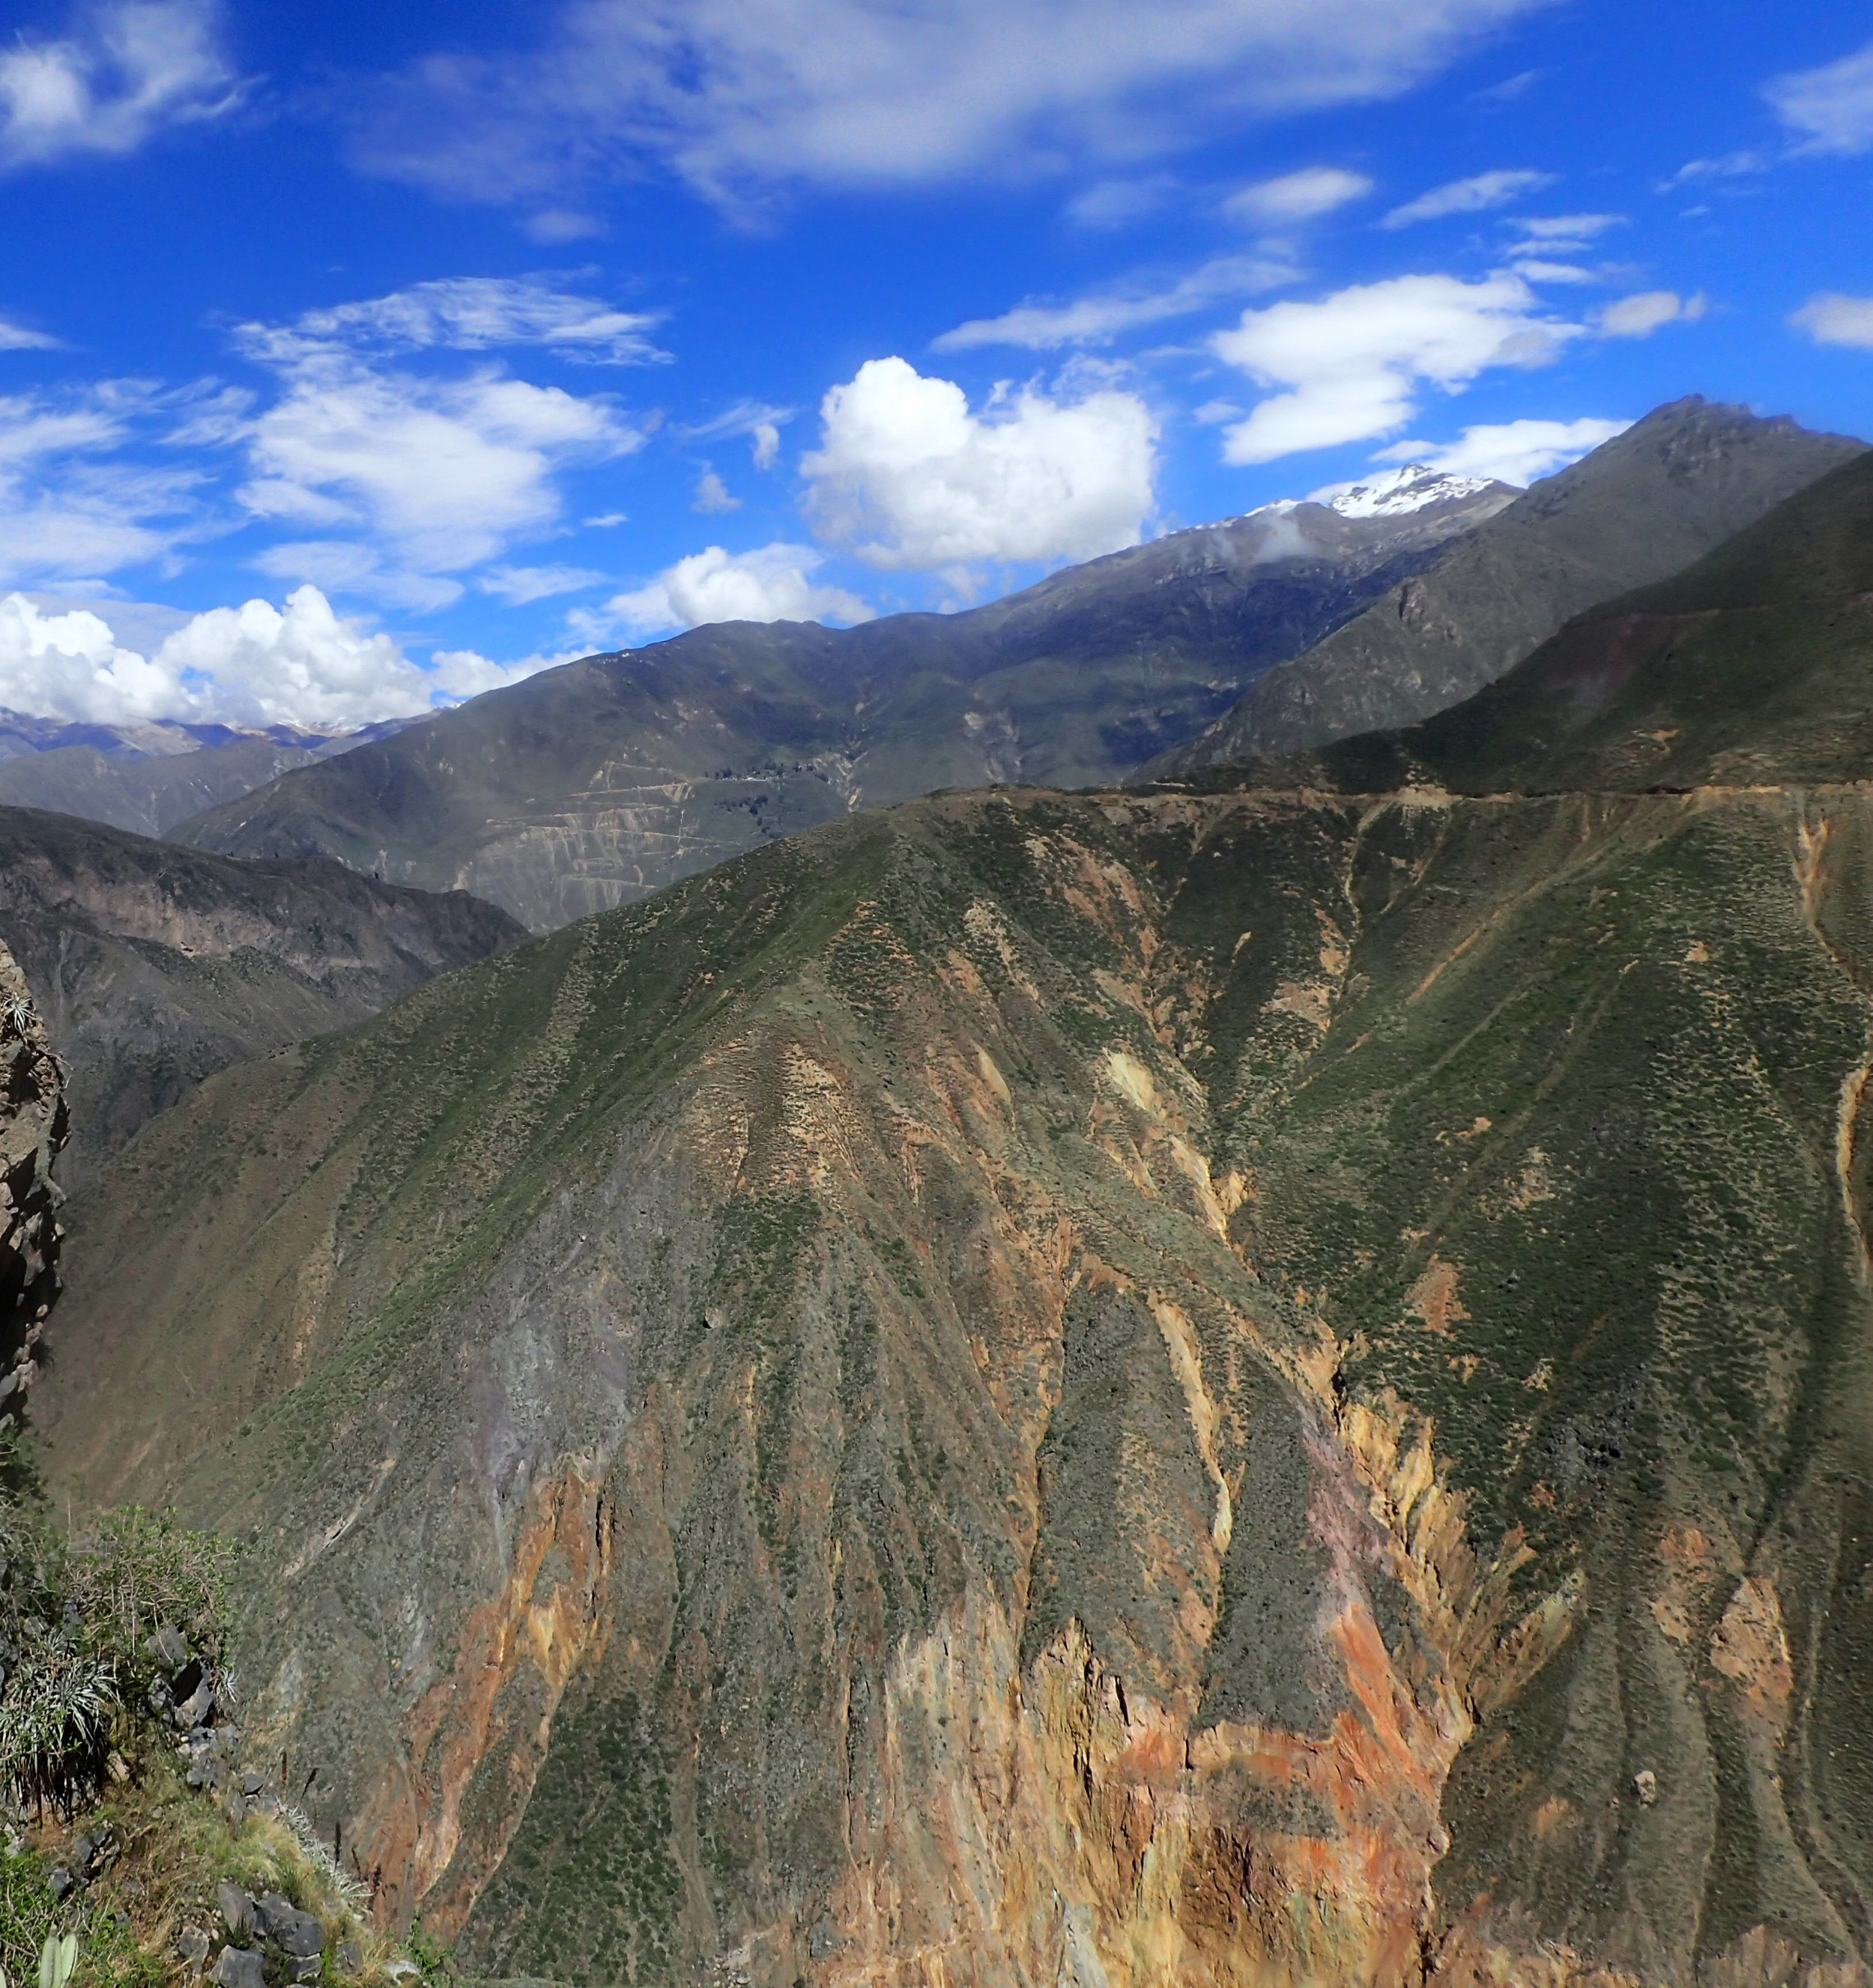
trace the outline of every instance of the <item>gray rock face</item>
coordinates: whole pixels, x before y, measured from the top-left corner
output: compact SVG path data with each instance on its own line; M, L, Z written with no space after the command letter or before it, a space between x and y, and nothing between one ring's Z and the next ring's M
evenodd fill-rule
M326 1934L322 1922L313 1914L300 1910L280 1893L265 1893L257 1903L266 1938L294 1959L318 1955L322 1950Z
M61 1072L21 969L12 955L0 944L0 1359L10 1371L8 1407L17 1408L16 1395L36 1369L29 1355L59 1290L58 1259L61 1234L56 1212L63 1196L51 1177L53 1163L67 1140L69 1121Z
M228 1881L221 1881L216 1886L216 1903L230 1937L238 1942L252 1935L257 1925L253 1902L245 1892Z
M1297 751L1356 734L1414 722L1461 702L1525 658L1571 617L1603 601L1675 573L1865 447L1852 438L1809 433L1787 419L1766 420L1694 397L1665 407L1450 544L1430 563L1311 647L1263 673L1232 708L1188 745L1162 755L1144 770L1150 778Z

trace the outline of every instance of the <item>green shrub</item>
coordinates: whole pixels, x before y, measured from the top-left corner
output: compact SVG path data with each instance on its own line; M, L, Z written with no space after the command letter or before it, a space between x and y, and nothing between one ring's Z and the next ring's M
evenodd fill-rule
M144 1645L155 1629L166 1622L182 1628L216 1688L223 1686L228 1549L215 1538L181 1530L167 1520L134 1506L102 1514L75 1537L65 1537L40 1501L0 1492L0 1794L16 1802L67 1815L102 1785L115 1716L147 1716L147 1689L156 1668Z

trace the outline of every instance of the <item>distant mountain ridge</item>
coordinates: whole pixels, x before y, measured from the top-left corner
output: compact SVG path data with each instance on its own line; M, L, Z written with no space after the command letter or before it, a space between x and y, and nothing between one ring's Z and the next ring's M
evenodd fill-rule
M441 972L478 960L521 940L523 929L498 908L461 894L441 895L382 884L329 861L253 864L194 851L58 814L0 806L0 937L25 972L55 1049L65 1062L73 1132L59 1169L67 1185L77 1184L149 1120L215 1070L367 1017Z
M0 711L0 805L32 806L79 816L154 837L194 813L253 789L287 771L397 732L413 720L392 720L350 731L321 730L282 725L253 728L167 719L121 725L73 722Z
M1361 793L1412 788L1481 795L1510 786L1525 791L1676 791L1763 783L1836 785L1873 779L1873 451L1862 451L1685 570L1663 582L1603 604L1569 623L1521 664L1470 698L1415 725L1371 732L1306 751L1195 769L1177 783L1195 790L1231 790L1244 784ZM1764 655L1777 658L1774 675L1765 674Z
M202 814L172 831L190 844L247 855L330 854L359 869L430 888L462 888L501 903L537 930L627 901L764 841L864 806L931 790L1029 779L1073 786L1118 779L1168 743L1188 739L1268 663L1302 648L1425 562L1444 543L1514 500L1508 486L1421 477L1411 501L1378 516L1348 516L1327 503L1278 506L1180 532L1059 573L1010 597L956 615L902 614L843 631L810 624L717 624L635 651L587 658L491 694Z
M1867 445L1854 438L1810 433L1786 418L1768 419L1694 396L1664 406L1570 467L1542 482L1313 647L1262 674L1236 705L1189 742L1167 752L1145 769L1146 777L1298 749L1366 731L1412 722L1459 702L1513 666L1569 618L1601 601L1677 572Z

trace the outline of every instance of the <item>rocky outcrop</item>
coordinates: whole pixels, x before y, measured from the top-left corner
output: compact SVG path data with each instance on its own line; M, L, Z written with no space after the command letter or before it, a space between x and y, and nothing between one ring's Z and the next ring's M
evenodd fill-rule
M56 1212L64 1196L52 1178L52 1166L67 1138L69 1121L61 1070L19 965L0 945L0 1412L15 1417L38 1367L34 1354L58 1289L61 1229Z

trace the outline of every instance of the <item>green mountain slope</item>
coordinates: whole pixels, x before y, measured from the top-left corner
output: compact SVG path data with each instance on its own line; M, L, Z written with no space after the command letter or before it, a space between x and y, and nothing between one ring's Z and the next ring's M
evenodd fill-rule
M223 1072L150 1125L71 1204L59 1369L35 1399L49 1469L63 1495L164 1500L241 1538L263 1593L242 1632L256 1743L306 1764L313 1816L383 1874L384 1910L454 1936L473 1969L576 1981L1246 1983L1846 1988L1873 1957L1872 1513L1873 796L1811 759L1831 718L1851 739L1873 662L1856 640L1800 647L1860 570L1869 471L1851 465L1641 609L1698 631L1702 664L1655 647L1611 677L1536 658L1475 709L1214 789L949 795L837 821L431 984L363 1026ZM1634 713L1704 754L1692 791L1616 784ZM1746 736L1746 778L1705 778Z
M1236 705L1195 740L1161 756L1147 772L1177 774L1258 756L1282 755L1374 729L1405 725L1460 702L1520 662L1570 617L1609 597L1662 579L1699 558L1866 446L1851 438L1807 433L1788 420L1768 421L1694 397L1664 407L1446 548L1436 560L1306 651L1261 674Z
M1860 1123L1868 1057L1863 795L1841 792L1588 800L962 797L839 824L427 989L361 1032L222 1074L153 1126L71 1209L63 1381L42 1397L48 1455L63 1485L156 1499L248 1537L277 1584L246 1648L260 1729L319 1770L316 1812L489 1972L653 1980L737 1953L755 1980L858 1981L932 1949L984 1980L1023 1980L1075 1939L1109 1972L1141 1947L1186 1982L1312 1966L1317 1979L1398 1980L1422 1950L1530 1980L1540 1940L1660 1982L1772 1938L1817 1961L1863 1951L1871 1783L1860 1736L1868 1384Z

